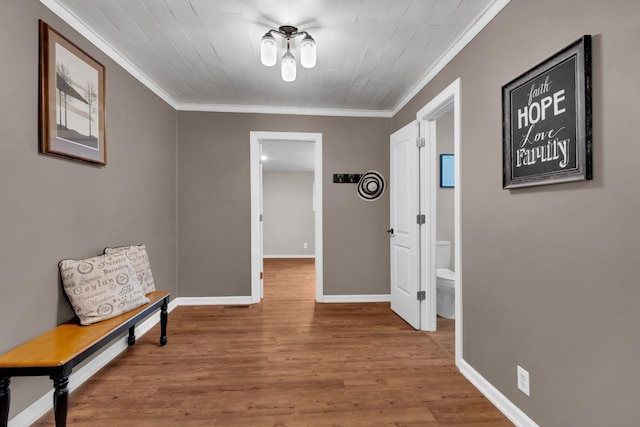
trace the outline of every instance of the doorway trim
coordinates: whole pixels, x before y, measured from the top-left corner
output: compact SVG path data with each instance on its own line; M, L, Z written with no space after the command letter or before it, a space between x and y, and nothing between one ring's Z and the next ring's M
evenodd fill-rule
M463 352L462 343L463 320L462 303L462 248L461 197L462 184L461 175L461 81L459 77L421 109L417 113L416 117L420 127L420 135L425 138L427 150L421 150L421 163L426 167L421 170L427 171L421 177L421 212L426 212L428 216L427 222L428 226L421 229L421 271L425 272L421 277L421 289L425 289L428 303L421 305L421 313L423 330L436 331L436 226L437 216L436 203L437 179L436 175L437 167L435 121L446 112L453 109L454 115L454 223L455 229L454 233L455 247L454 255L456 288L455 289L455 360L458 367L462 359Z
M261 194L262 190L260 160L260 143L264 141L301 141L314 143L315 154L314 175L314 189L313 193L315 210L315 260L316 282L316 301L323 302L323 237L322 178L322 133L278 132L250 131L250 175L251 197L251 303L258 303L261 299L263 282L261 278L263 253L261 234L262 234L262 225L260 220L261 210Z

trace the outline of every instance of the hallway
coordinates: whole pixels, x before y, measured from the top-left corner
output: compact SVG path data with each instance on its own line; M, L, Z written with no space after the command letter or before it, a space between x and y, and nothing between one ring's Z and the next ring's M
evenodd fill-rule
M179 306L169 315L168 346L161 348L156 343L158 327L154 328L71 395L69 409L70 426L267 426L449 426L456 425L496 427L513 425L458 372L449 356L422 333L412 329L391 311L388 303L356 304L316 304L313 299L313 260L265 260L265 297L262 303L250 306ZM52 416L48 413L36 426L53 426Z

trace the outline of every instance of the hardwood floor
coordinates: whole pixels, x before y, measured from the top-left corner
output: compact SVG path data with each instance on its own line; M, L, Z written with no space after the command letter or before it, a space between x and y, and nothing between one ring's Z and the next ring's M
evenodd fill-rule
M388 303L356 304L315 304L313 260L265 260L265 298L260 304L248 306L180 306L169 314L168 345L160 349L156 342L160 330L156 327L70 395L69 426L289 426L512 426L510 422L457 371L450 352L434 336L413 330L391 311ZM52 415L47 413L35 426L54 426Z
M438 347L448 356L451 361L455 363L455 320L437 317L437 332L424 332L432 341Z

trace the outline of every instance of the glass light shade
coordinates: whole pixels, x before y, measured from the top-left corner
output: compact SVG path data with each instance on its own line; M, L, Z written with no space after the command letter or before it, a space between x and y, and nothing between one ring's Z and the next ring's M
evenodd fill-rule
M306 68L313 68L316 64L316 47L315 40L311 36L307 35L303 39L301 43L301 65Z
M262 37L261 46L261 61L263 65L270 67L275 65L277 61L277 47L276 43L275 38L272 34L268 33Z
M282 79L286 82L291 82L295 81L296 77L296 64L294 56L288 50L284 55L282 59L281 66L281 73Z

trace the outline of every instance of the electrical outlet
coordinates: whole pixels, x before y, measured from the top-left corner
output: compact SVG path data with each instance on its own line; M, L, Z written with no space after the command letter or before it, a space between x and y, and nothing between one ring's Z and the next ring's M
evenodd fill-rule
M517 365L517 383L518 389L524 393L525 395L530 396L530 391L529 372L522 368L521 366Z
M304 243L303 246L304 249L307 249L308 248L308 244L306 243Z

